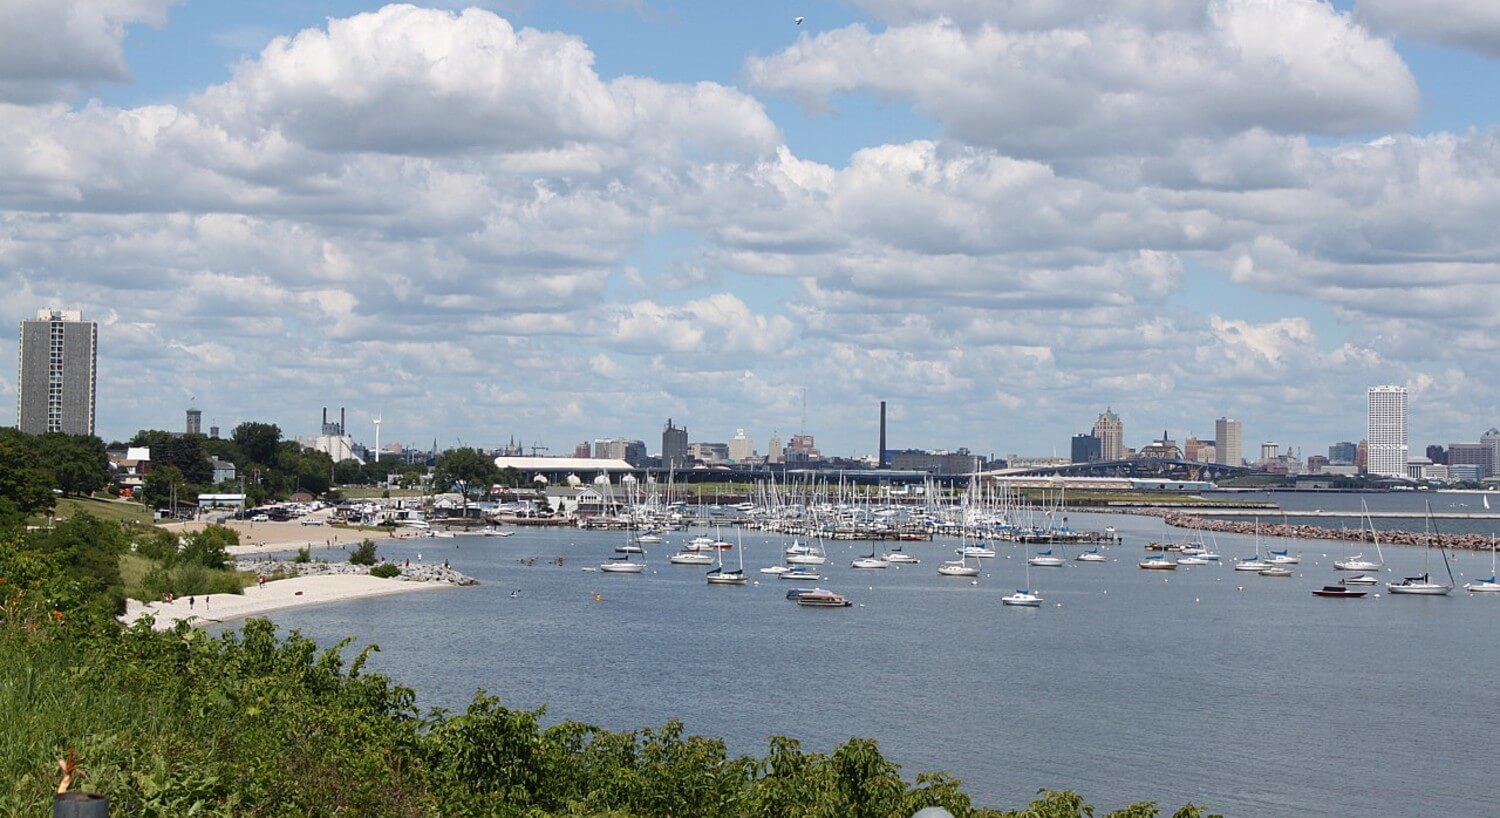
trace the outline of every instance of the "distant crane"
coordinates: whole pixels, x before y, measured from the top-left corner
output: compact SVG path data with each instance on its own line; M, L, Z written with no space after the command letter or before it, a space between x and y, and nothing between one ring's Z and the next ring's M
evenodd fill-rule
M546 452L550 451L549 447L540 445L540 441L535 441L530 448L531 450L531 456L535 457L538 456L538 452Z

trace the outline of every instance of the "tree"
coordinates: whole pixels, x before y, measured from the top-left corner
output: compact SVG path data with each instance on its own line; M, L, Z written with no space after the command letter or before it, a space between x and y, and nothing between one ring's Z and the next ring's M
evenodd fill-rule
M277 425L247 421L236 426L232 433L232 440L251 461L268 466L275 463L282 432Z
M440 488L459 491L467 500L470 494L480 490L486 490L500 478L500 471L491 458L474 448L465 447L446 451L438 457L436 468L436 481Z
M147 508L158 509L169 506L173 500L174 488L178 498L183 500L187 483L182 472L174 466L168 465L155 468L144 477L140 500ZM172 509L174 515L177 509Z
M54 478L54 486L62 491L64 495L89 495L104 488L109 482L108 458L102 439L88 435L70 435L58 432L52 432L40 436L37 441L43 461L51 468Z
M205 486L212 483L213 467L203 450L204 437L200 435L181 435L159 430L140 430L132 441L132 445L149 447L151 451L151 463L153 467L172 466L179 470L187 483Z
M215 524L188 535L185 539L179 558L180 562L196 564L208 569L223 569L231 562L226 548L239 544L239 536L236 531L225 526Z
M349 562L356 565L374 566L377 559L376 555L377 547L374 541L370 539L364 539L350 555Z
M44 465L35 437L11 428L0 428L0 499L8 501L22 514L36 514L45 512L53 508L56 500L52 492L53 475Z

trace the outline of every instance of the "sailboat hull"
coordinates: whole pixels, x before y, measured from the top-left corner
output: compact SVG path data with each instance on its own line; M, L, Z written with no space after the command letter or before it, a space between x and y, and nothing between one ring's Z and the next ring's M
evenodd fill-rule
M627 573L638 574L643 572L645 565L641 563L625 562L602 564L599 568L600 572L617 573Z
M1421 595L1438 596L1447 595L1453 590L1450 586L1421 583L1409 584L1387 583L1388 592L1392 594L1411 595Z

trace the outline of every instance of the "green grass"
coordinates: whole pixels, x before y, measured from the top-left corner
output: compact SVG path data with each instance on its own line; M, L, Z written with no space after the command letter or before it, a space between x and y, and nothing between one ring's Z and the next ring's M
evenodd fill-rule
M86 511L96 517L102 519L144 525L153 525L152 513L139 503L95 497L86 498L76 497L59 497L53 512L54 519L59 520L67 519L82 511ZM46 518L37 518L32 524L46 525Z

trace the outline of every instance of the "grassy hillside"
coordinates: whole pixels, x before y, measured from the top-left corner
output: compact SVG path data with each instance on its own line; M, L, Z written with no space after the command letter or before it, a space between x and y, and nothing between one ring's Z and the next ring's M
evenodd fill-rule
M73 497L58 498L54 511L54 518L58 520L68 519L81 511L85 511L101 519L144 525L152 524L152 513L139 503L94 497L87 498Z

